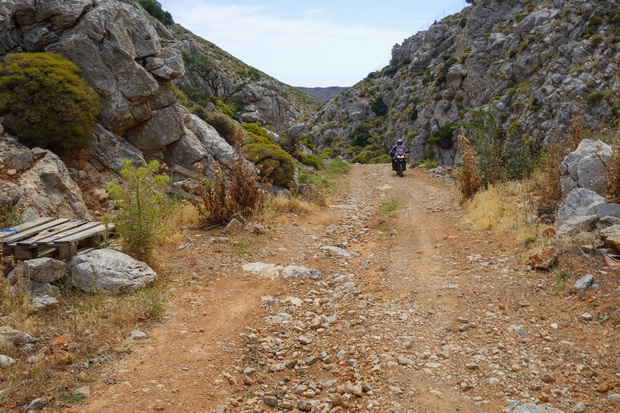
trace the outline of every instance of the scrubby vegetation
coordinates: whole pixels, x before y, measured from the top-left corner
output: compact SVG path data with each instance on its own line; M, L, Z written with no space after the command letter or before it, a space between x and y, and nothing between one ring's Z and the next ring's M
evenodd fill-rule
M0 115L4 117L3 124L8 131L18 137L21 142L31 147L36 146L60 151L84 148L89 145L92 135L96 116L99 112L99 99L97 94L79 75L80 69L69 60L57 54L51 53L14 53L5 56L0 63Z
M202 179L196 187L190 190L200 197L201 201L193 203L199 211L201 227L218 226L223 226L227 224L234 218L244 222L252 216L260 212L264 204L267 189L269 185L259 175L258 170L242 158L238 158L230 171L217 163L214 167L214 176L213 180ZM202 170L199 165L197 172L201 174Z
M139 0L139 2L144 9L151 15L161 22L166 25L170 25L174 23L172 16L169 12L163 10L157 1L153 0Z

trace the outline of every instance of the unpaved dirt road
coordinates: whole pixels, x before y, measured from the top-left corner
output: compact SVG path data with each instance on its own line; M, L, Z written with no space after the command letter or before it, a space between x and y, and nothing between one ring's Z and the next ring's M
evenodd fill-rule
M618 270L573 257L565 258L562 265L580 266L574 274L593 273L600 287L577 295L554 274L526 270L527 247L510 234L472 230L453 201L454 187L421 170L407 171L404 178L398 178L384 165L355 166L345 179L349 188L345 195L317 213L289 217L257 235L246 232L232 236L228 243L208 243L209 234L191 230L170 264L171 309L166 321L152 330L124 360L105 367L90 396L66 412L265 412L276 411L341 412L502 412L513 399L563 411L620 412L619 333L617 316L601 324L595 320L605 311L619 307ZM295 266L316 270L296 278L270 277L282 268L260 272L244 271L242 266L251 263L273 264L280 267Z

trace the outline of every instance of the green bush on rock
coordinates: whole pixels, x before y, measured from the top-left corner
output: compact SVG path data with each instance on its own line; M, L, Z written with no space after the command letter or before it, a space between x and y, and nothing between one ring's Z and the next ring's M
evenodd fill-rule
M24 144L57 150L67 150L84 148L89 145L92 135L96 116L99 112L99 96L79 75L80 70L74 63L58 54L52 53L13 53L5 56L0 63L0 115L4 117L4 126Z

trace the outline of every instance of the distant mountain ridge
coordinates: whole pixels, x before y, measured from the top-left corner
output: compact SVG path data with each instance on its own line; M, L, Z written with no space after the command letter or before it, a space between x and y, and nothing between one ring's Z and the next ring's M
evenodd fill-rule
M336 86L328 87L301 87L297 86L296 88L311 96L321 102L324 103L332 99L342 91L346 89L346 87L340 87Z

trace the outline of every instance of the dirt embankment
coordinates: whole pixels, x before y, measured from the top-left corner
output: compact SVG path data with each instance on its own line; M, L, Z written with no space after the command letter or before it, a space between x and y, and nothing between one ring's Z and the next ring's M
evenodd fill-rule
M92 395L66 412L267 412L271 411L432 412L501 412L512 399L571 412L582 403L592 412L620 411L619 333L617 316L599 324L614 309L620 307L619 270L569 256L562 261L577 275L592 273L599 287L576 295L558 274L528 271L525 265L526 246L511 235L472 230L452 201L453 188L422 171L407 171L404 178L398 178L384 165L355 166L347 179L349 191L319 213L292 217L260 235L239 234L228 244L208 243L206 233L190 232L171 264L172 307L166 322L153 330L124 361L108 366L91 389ZM285 267L298 266L322 272L294 278L271 278L268 274L243 271L242 265L257 262Z

